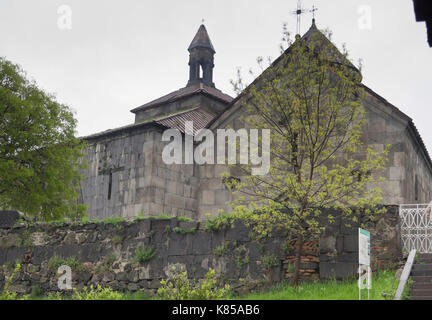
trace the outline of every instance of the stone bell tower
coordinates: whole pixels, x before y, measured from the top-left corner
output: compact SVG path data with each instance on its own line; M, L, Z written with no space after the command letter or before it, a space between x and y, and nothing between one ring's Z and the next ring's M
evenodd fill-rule
M189 61L190 71L189 81L188 82L187 87L201 83L211 87L215 87L213 80L214 57L215 51L213 46L211 42L206 29L203 23L199 28L197 33L191 43L188 49L190 53L190 57Z

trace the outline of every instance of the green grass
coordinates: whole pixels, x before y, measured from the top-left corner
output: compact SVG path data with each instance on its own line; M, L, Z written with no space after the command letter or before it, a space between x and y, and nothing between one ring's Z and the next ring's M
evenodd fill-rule
M149 216L148 219L172 219L176 217L168 215L164 214L160 214L162 215L154 216Z
M182 216L180 216L177 218L179 222L186 222L193 221L193 219L188 217Z
M139 263L150 261L155 256L156 252L155 252L153 247L149 246L150 247L144 246L139 246L141 247L137 247L135 253L135 261Z
M81 271L85 271L85 267L82 264L77 258L72 256L67 258L61 257L62 256L53 255L48 262L48 267L52 272L56 272L60 266L65 265L69 266L72 270Z
M254 300L359 300L359 292L356 279L351 279L340 282L332 280L324 282L301 283L297 289L287 284L280 284L273 287L268 292L260 293L252 293L237 299ZM373 275L372 288L370 291L370 300L387 300L382 296L382 292L394 295L399 284L399 280L395 278L395 271L382 271ZM367 299L367 290L362 290L362 299ZM402 299L406 298L409 290L406 286ZM388 297L386 299L393 299Z

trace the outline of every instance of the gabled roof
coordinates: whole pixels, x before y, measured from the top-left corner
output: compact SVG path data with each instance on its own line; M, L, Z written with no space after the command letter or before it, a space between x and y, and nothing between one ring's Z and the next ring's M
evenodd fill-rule
M426 162L432 173L432 161L427 149L421 136L412 119L407 115L395 106L387 101L387 100L366 86L362 85L365 90L389 108L401 119L407 122L407 127L413 138L420 148L424 156ZM335 51L332 55L334 61L338 63L341 63L348 66L356 71L360 72L349 60L342 55L334 44L320 31L317 28L314 20L311 27L300 40L309 41L312 39L320 39L317 41L323 41L327 47L327 45L331 44L330 48L334 48ZM234 99L231 102L223 112L210 121L207 127L217 126L233 112L238 109L240 105L236 105L236 102L242 98L246 94L247 90L245 89ZM292 48L292 45L285 50L285 52L274 61L269 68L277 65L284 55L288 54ZM255 85L266 71L266 69L262 74L255 79L249 86Z
M211 50L215 53L215 50L212 44L206 29L204 25L202 24L199 28L188 49L189 51L195 48L199 47L203 48L207 48Z
M330 51L330 55L333 62L342 64L347 66L352 69L360 75L360 72L338 49L316 26L314 18L312 24L312 25L308 31L298 40L303 41L309 42L314 41L314 44L321 43L323 47ZM240 98L244 96L247 91L247 87L235 98L234 98L224 111L219 116L214 118L209 125L211 125L224 115ZM296 42L295 42L290 46L276 59L272 63L268 68L268 69L277 65L281 60L285 56L289 54L292 50ZM256 84L262 76L266 73L267 69L266 69L256 78L254 80L248 87Z
M152 101L141 106L131 110L132 113L135 113L141 110L146 109L152 108L159 105L175 101L192 95L199 94L203 94L211 97L226 103L230 103L233 99L232 97L213 87L210 87L202 83L193 85L179 89L166 95Z

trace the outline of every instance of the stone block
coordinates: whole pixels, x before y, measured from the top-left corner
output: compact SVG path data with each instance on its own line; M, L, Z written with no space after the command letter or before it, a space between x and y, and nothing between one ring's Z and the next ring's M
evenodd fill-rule
M207 232L203 231L198 231L193 234L193 239L191 248L192 252L192 254L197 255L204 255L211 254L212 250L211 249L211 234Z
M194 221L182 221L178 223L179 228L183 229L184 230L188 230L197 229L198 225L198 222Z
M336 262L345 262L354 263L358 263L358 249L357 252L347 252L340 254L336 257Z
M335 252L336 250L336 237L331 235L327 236L321 236L319 240L319 242L320 252L324 253L329 252Z
M390 167L389 174L389 179L392 180L398 180L398 181L406 179L405 178L405 169L402 167Z
M197 200L195 199L189 198L185 198L185 210L191 211L195 211L197 207Z
M14 226L17 221L21 218L21 214L18 211L14 210L0 210L0 229L3 228L10 228Z
M231 241L249 241L250 239L249 237L250 229L245 226L241 221L235 221L232 229L231 227L226 230L225 236L226 240Z
M358 265L357 263L341 262L334 262L336 263L328 262L320 262L319 267L320 279L333 279L331 278L341 279L350 277L355 276L357 272Z
M358 235L344 235L343 238L343 247L345 252L358 252Z
M165 205L176 208L184 209L185 207L185 201L184 197L174 194L165 193Z
M231 197L231 192L228 190L215 190L215 204L218 205L225 205L227 201L229 201Z
M202 200L201 200L203 205L214 205L215 203L215 195L214 191L210 190L203 190L202 193Z
M168 256L172 256L185 255L190 250L188 250L190 245L186 236L186 235L181 234L177 233L170 233L168 236L169 239L167 243L168 247L167 252Z
M393 161L394 166L399 167L404 167L405 163L405 153L403 152L394 152L393 155L394 163Z

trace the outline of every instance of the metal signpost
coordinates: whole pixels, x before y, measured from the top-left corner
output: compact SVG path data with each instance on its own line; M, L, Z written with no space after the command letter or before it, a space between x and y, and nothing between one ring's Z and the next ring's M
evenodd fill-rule
M359 278L358 282L359 290L359 300L361 300L361 289L368 289L368 301L369 299L369 290L371 289L372 279L371 280L372 274L370 266L370 232L363 229L359 228Z

